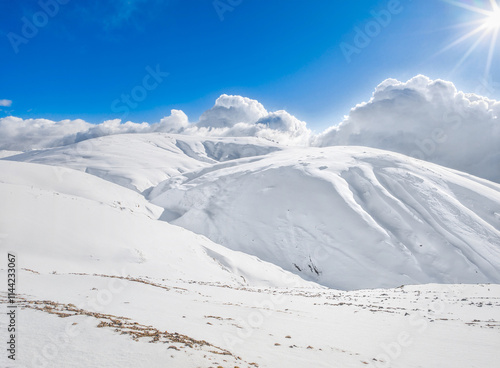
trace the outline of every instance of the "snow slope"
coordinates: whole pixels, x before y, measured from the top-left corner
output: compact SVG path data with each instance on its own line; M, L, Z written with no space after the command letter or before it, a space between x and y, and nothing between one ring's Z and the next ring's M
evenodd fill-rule
M500 342L500 285L422 285L392 289L380 289L343 292L332 290L254 288L144 277L140 279L115 279L101 275L50 274L19 270L21 305L18 310L18 367L52 367L57 368L78 367L191 368L198 367L251 368L302 367L385 368L453 367L458 368L482 367L499 368L498 349ZM0 366L8 366L2 364L6 356L0 353ZM5 271L0 271L0 277L5 277Z
M242 157L257 156L281 149L277 145L264 139L252 138L203 138L181 135L158 133L148 134L128 134L108 136L86 140L78 143L56 148L28 152L7 158L8 160L30 162L56 166L61 166L80 170L137 191L142 192L164 180L190 170L209 166L214 163L236 159Z
M500 189L499 185L432 164L376 149L355 147L291 148L254 138L205 138L161 133L116 135L87 140L70 146L30 152L5 158L1 162L22 161L74 168L140 193L164 209L161 219L201 234L228 248L251 254L310 280L335 288L393 287L401 284L437 282L500 282ZM127 191L116 192L114 197L108 195L117 188L114 184L102 195L100 202L112 197L111 206L130 207L129 203L142 201L135 210L152 211L148 202ZM159 210L147 213L150 217L159 218ZM95 185L89 182L84 188L91 193ZM63 180L56 190L63 191L67 183Z
M303 277L333 288L352 289L375 287L392 287L403 284L432 283L469 283L500 282L500 185L449 169L394 153L362 147L330 147L325 148L289 149L267 155L259 160L242 159L234 166L218 164L169 179L152 190L149 197L153 203L165 208L162 219L204 235L229 248L255 255Z
M305 366L354 368L499 367L498 348L500 341L500 286L488 284L464 285L427 284L386 289L343 291L328 289L303 278L346 289L427 282L498 282L500 202L500 186L471 176L392 153L365 148L291 149L275 147L241 141L191 140L176 151L178 140L166 134L105 137L94 141L92 153L76 146L30 153L0 161L0 245L3 258L8 251L16 254L17 277L17 359L14 367L178 367L301 368ZM0 288L0 336L7 342L7 292ZM228 248L242 249L298 273L303 279L269 262ZM139 194L165 177L169 178L149 192L154 204ZM226 247L174 224L190 228L223 242ZM12 366L5 353L0 354L0 367ZM6 280L6 262L0 262L0 278ZM52 166L15 160L39 160Z
M156 220L162 209L148 203L137 193L93 176L73 170L36 164L0 161L0 202L2 206L0 213L0 232L3 249L18 253L22 267L43 272L104 273L109 275L130 276L148 275L153 277L229 283L239 285L287 285L293 282L299 285L309 285L305 281L282 270L278 267L242 253L232 251L184 229Z

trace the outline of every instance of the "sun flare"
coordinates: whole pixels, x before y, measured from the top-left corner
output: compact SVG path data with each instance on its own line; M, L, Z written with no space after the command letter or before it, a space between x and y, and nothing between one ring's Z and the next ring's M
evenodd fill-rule
M487 28L493 30L500 28L500 9L497 5L488 17L486 17L484 23L486 27Z
M457 70L460 66L484 40L489 38L489 47L484 76L486 79L489 75L491 66L500 29L500 7L496 0L489 0L489 8L483 8L470 5L463 1L447 0L443 0L450 4L467 10L482 16L479 20L468 23L465 25L476 25L473 29L444 48L442 51L445 51L474 36L477 37L475 41L458 62L453 71Z

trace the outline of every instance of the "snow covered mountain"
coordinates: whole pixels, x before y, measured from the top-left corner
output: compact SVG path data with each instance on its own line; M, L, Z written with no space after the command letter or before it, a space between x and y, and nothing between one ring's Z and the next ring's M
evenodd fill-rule
M468 175L401 155L362 147L292 148L253 138L201 138L161 134L110 135L69 146L25 153L3 151L0 163L0 244L3 250L17 254L18 366L33 367L247 367L303 367L312 363L318 367L392 367L396 368L498 366L497 348L500 341L500 290L497 284L500 280L500 185ZM369 287L389 287L412 283L417 285L386 289L354 290ZM0 291L0 304L7 305L7 293ZM5 354L0 355L0 366L10 366ZM0 278L7 278L5 264L0 267ZM0 326L5 326L6 313L1 313ZM346 292L324 287L350 289Z
M5 247L20 254L23 267L43 272L101 273L134 276L145 275L156 277L213 282L224 282L239 285L289 285L292 279L298 285L310 285L296 276L288 274L278 267L242 253L232 251L184 229L156 220L162 210L148 202L137 193L91 175L68 169L28 163L0 161L0 200L2 204L0 215L0 230Z
M256 138L205 138L159 133L110 136L83 141L78 144L6 157L0 162L21 161L68 167L89 173L143 194L152 203L164 209L160 219L206 236L216 243L228 248L256 256L304 278L327 286L346 290L373 287L393 287L403 284L500 282L500 185L433 164L385 151L362 147L291 148Z
M332 147L328 148L289 149L268 155L260 160L241 160L234 166L217 165L174 177L157 186L150 194L150 201L165 208L162 219L202 234L229 248L242 251L278 265L305 278L334 288L347 289L374 287L391 287L411 283L461 283L500 282L500 185L398 154L362 147Z
M8 157L9 160L38 163L49 165L67 167L86 172L104 179L137 191L142 192L169 178L194 169L206 167L218 162L231 160L243 157L263 155L280 149L278 145L266 140L252 137L244 138L214 138L202 139L190 136L160 133L150 134L128 134L100 137L65 146L43 150L36 150Z

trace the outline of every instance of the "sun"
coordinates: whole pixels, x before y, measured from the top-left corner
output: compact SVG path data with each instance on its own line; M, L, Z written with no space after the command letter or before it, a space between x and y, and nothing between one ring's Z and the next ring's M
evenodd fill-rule
M489 6L485 8L473 6L468 4L463 1L447 0L442 0L447 3L467 10L480 15L481 17L476 21L470 22L465 24L466 26L473 25L474 27L471 31L467 33L441 50L441 53L474 36L477 37L475 41L466 52L452 71L452 73L457 70L460 66L484 40L489 38L489 47L484 76L486 79L489 75L491 66L499 33L500 33L500 7L496 0L489 0Z
M495 4L494 3L495 7L493 10L490 15L489 15L485 18L484 23L487 29L493 30L497 30L500 26L500 8Z

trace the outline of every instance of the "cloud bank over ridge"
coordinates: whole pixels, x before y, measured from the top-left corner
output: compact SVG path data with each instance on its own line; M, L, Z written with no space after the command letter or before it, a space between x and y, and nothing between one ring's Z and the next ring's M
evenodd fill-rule
M132 133L148 133L159 132L218 137L256 136L272 140L285 144L306 146L310 144L311 132L307 127L305 122L299 120L284 110L269 112L258 101L239 96L222 95L216 101L214 106L202 114L198 123L190 123L186 114L180 110L172 110L170 115L153 124L128 122L122 123L120 119L109 120L99 124L91 124L79 119L75 120L64 120L57 122L46 119L23 119L11 116L0 119L0 150L26 150L50 148L79 142L85 140L108 135Z
M342 145L355 145L366 146L398 152L500 182L500 102L476 95L459 92L452 83L440 80L431 80L425 76L419 75L404 83L389 78L376 87L370 101L355 106L340 125L329 129L315 138L314 144L321 146Z
M313 134L306 124L284 110L270 112L259 102L246 97L222 95L217 99L214 106L202 114L198 122L191 124L185 113L179 110L172 110L170 115L153 124L145 123L122 122L118 119L106 121L100 124L91 124L79 119L56 122L45 119L22 119L10 116L0 119L0 150L27 150L48 148L70 144L97 137L115 134L164 132L202 136L220 136L224 137L251 136L260 137L288 145L306 146L359 145L394 151L463 171L495 181L500 183L500 124L498 118L500 111L500 102L477 95L457 91L453 83L441 80L432 80L420 74L404 83L390 78L377 85L370 100L355 106L338 126L334 126L319 134Z

